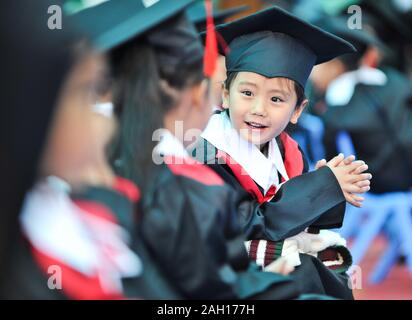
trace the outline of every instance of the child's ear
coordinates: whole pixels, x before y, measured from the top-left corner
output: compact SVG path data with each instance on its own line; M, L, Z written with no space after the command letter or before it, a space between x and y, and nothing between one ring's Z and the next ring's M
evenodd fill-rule
M295 108L295 109L290 120L290 121L292 124L296 124L301 115L303 111L307 105L309 101L306 98L301 104L299 107Z
M229 107L229 90L224 87L223 86L222 95L222 108L224 109L228 109Z

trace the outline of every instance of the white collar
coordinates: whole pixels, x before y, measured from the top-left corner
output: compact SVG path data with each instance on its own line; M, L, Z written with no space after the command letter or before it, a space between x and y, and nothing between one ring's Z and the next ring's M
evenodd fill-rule
M102 278L102 284L115 280L116 286L121 286L119 278L136 276L141 273L142 266L139 257L128 248L124 241L127 241L125 231L119 226L109 221L104 221L86 213L71 201L64 181L56 177L50 177L37 183L31 191L27 194L20 217L20 221L23 232L34 247L64 263L74 269L89 276L108 276L106 280ZM116 266L108 265L107 260L102 253L99 243L104 241L116 249L117 256L113 260ZM93 221L94 228L89 227Z
M155 149L156 152L164 156L175 156L183 158L188 158L189 156L188 152L187 151L181 141L173 135L170 131L166 129L162 129L161 133L160 134L160 140Z
M331 82L331 84L329 85L325 95L326 103L330 106L338 106L347 105L352 97L353 96L356 85L360 83L368 85L381 86L385 85L387 81L387 76L381 70L364 66L354 71L348 72L341 75Z
M226 153L237 162L256 183L264 189L265 194L273 184L278 188L280 184L278 176L278 171L286 181L289 179L287 174L279 148L275 138L269 141L268 158L253 144L243 139L239 134L232 126L231 122L226 112L212 115L205 130L201 136L218 149Z

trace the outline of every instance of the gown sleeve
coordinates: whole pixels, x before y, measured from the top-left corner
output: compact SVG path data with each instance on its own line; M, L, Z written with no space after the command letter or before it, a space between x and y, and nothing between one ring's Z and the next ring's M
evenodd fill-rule
M272 200L261 204L242 188L227 166L223 164L208 164L215 171L229 184L234 187L239 196L238 211L243 229L248 239L264 239L272 241L281 241L302 231L308 227L323 229L328 228L337 228L342 225L346 204L345 198L333 173L327 166L312 172L307 172L284 183Z

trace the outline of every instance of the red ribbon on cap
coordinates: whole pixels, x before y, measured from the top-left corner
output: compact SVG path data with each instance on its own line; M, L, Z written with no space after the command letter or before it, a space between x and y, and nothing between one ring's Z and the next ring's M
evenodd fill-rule
M217 63L218 54L217 41L214 22L213 17L213 8L211 0L205 0L205 5L207 18L206 39L204 58L204 75L211 78L215 71Z

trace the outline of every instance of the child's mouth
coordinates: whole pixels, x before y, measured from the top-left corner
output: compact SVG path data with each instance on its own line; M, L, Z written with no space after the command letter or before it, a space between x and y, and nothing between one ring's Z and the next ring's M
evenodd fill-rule
M259 123L247 121L245 121L245 124L250 128L256 130L261 130L266 128L268 127L264 125Z

